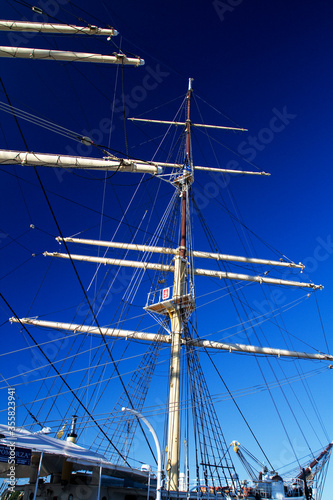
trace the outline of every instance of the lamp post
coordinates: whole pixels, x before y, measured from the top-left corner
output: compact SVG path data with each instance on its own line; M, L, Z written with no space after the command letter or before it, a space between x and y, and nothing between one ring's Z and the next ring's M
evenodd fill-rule
M128 408L124 407L123 406L122 411L127 411L131 413L132 413L143 421L147 426L149 430L152 434L154 439L157 451L158 464L156 465L158 466L157 475L156 496L156 500L161 500L161 481L162 463L160 445L156 434L155 431L151 425L148 421L142 414L135 410Z

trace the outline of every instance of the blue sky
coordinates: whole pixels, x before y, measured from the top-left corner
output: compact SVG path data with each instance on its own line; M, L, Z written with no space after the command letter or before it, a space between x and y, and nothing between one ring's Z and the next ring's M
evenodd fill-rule
M199 147L200 133L193 140L195 163L263 170L272 173L270 177L231 177L225 187L215 179L198 174L195 198L211 228L221 238L220 247L226 253L256 252L264 258L276 255L272 248L296 262L302 261L307 267L301 277L325 286L324 290L287 312L286 329L292 334L297 348L307 351L307 345L325 352L331 348L333 244L331 219L332 153L332 31L333 7L327 2L293 1L250 2L246 0L165 2L161 4L153 1L80 1L80 8L66 0L35 3L43 8L48 19L75 24L77 16L95 25L111 24L121 33L114 41L127 53L140 55L146 62L145 67L124 69L124 95L127 115L171 120L175 114L186 91L189 77L193 78L194 96L206 123L241 126L249 130L242 134L212 133L216 156ZM1 171L1 258L2 292L19 316L62 311L61 320L69 320L65 307L77 305L82 296L78 284L65 285L64 262L50 264L41 254L45 250L57 250L54 238L58 233L33 171L26 167L4 167ZM94 139L97 143L125 153L121 71L116 68L78 64L75 68L60 63L1 59L1 78L13 105ZM89 173L81 175L40 169L40 175L64 235L79 233L98 238L104 190L103 177ZM30 151L68 154L99 155L98 151L25 122L20 123ZM138 182L133 176L116 176L107 183L102 236L107 239L114 232L118 221ZM112 42L31 35L10 36L0 32L1 45L39 46L108 53L117 50ZM262 383L256 370L249 360L239 356L232 362L226 353L213 357L225 366L224 375L232 391ZM251 423L278 464L288 454L288 447L275 416L263 420L253 415ZM152 158L158 138L164 130L126 124L129 153L138 158ZM238 324L238 316L218 301L218 316L209 304L198 333L205 338L215 332L215 339L224 338L223 328ZM330 371L308 379L330 438L332 402L327 396L332 388ZM1 149L25 149L14 119L2 111L0 125ZM1 318L4 351L26 345L17 328L4 323L11 314L2 303ZM145 225L144 212L157 188L154 179L144 184L145 197L138 199L130 215L133 226ZM0 7L1 19L41 19L19 2L5 0ZM236 417L230 417L231 401L225 411L219 402L216 407L228 425L234 426L227 439L248 439ZM255 290L251 287L248 300L260 312L273 303L272 291ZM283 307L306 293L284 290L273 298ZM202 230L195 221L194 247L200 250L207 249ZM259 238L251 237L247 229L236 231L226 211L231 212ZM111 321L115 303L114 296L102 310L103 325ZM198 305L203 305L210 285L197 280ZM14 372L18 357L4 357L3 375ZM272 346L280 346L280 333L269 326L267 335ZM94 272L80 264L78 269L87 288ZM239 402L251 414L254 401L245 395ZM311 429L306 430L314 450L321 448ZM165 361L158 370L159 380L164 382L168 365ZM246 238L246 249L233 237L243 230ZM38 293L42 277L46 271L50 285ZM160 196L162 208L166 204L168 191L162 184ZM293 428L295 446L302 450L303 442ZM115 98L116 103L110 136L111 104ZM234 329L230 341L245 341ZM215 394L222 393L213 377L209 371ZM163 213L162 209L151 217L152 226ZM158 383L153 389L153 400L160 398ZM328 478L325 500L332 485L331 473ZM305 372L314 370L318 364L301 367ZM193 121L201 119L194 103ZM257 406L264 407L262 395L258 394ZM221 202L227 207L220 214ZM290 377L292 368L285 362ZM231 367L236 368L236 374L231 375ZM304 408L308 403L302 394ZM127 237L125 229L119 237ZM318 314L319 307L324 333ZM283 409L282 397L277 396ZM296 391L303 391L296 383Z

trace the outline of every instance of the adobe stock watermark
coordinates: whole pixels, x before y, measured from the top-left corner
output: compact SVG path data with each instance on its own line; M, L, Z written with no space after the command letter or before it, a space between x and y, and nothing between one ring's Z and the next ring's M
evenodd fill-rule
M35 5L33 9L34 13L32 17L29 21L41 23L46 23L50 17L52 21L58 14L60 9L60 5L66 5L68 2L68 0L39 0ZM12 46L18 47L23 46L28 44L30 40L34 38L39 32L22 32L10 31L7 35L9 41ZM27 21L26 16L20 20L23 21Z
M91 307L95 314L100 313L101 309L111 304L114 295L125 291L133 277L131 270L123 267L119 269L112 267L109 275L111 279L109 286L100 290L97 297L88 297L91 308L86 302L82 304L78 310L78 316L84 316L87 318L92 318L92 314Z
M238 153L244 157L248 161L254 161L258 152L262 152L266 147L269 144L274 140L275 136L285 130L286 127L290 124L291 120L295 119L298 115L289 113L286 106L284 106L281 112L276 108L272 108L273 115L269 122L267 127L261 128L256 136L248 135L247 139L240 143L237 149Z
M0 232L0 246L2 246L2 245L7 238L9 236L6 233Z
M34 381L36 376L36 372L42 375L45 368L46 362L46 357L41 353L39 349L31 348L30 367L25 364L21 363L17 366L17 370L20 375L24 385ZM47 332L47 336L50 343L42 346L43 351L49 359L56 359L56 356L62 351L69 345L69 339L65 336L59 338L59 334L55 332L56 333Z
M305 266L305 271L306 275L314 272L319 268L319 263L327 261L331 257L333 253L333 245L332 236L330 233L325 239L319 236L316 239L317 244L313 252L312 256L307 257L302 261Z
M282 468L296 460L295 456L304 456L307 449L304 444L299 444L299 442L295 437L290 444L290 442L283 439L282 443L282 448L279 453L279 457L273 460L273 464L277 471Z
M274 316L277 310L287 304L288 297L282 288L273 288L267 287L267 298L261 301L257 300L252 302L252 310L247 317L243 324L239 326L235 335L235 339L240 340L249 340L253 333L253 329L262 321L266 321ZM305 267L303 273L306 278L310 280L310 275L318 270L320 264L328 260L333 254L333 239L330 233L325 238L320 236L316 238L316 245L313 251L312 255L306 257L302 259L302 263ZM284 280L293 279L294 276L288 267L282 274L280 278ZM298 288L292 288L295 293Z
M238 341L249 341L253 335L253 331L258 325L273 317L277 310L285 304L287 300L285 293L279 288L274 288L271 290L267 289L268 297L261 301L255 299L252 304L251 311L247 316L245 321L240 325L239 325L236 333L234 339Z
M304 266L303 275L305 278L309 278L310 275L318 270L320 264L328 260L333 254L333 241L332 236L333 235L329 234L325 237L317 236L315 240L315 246L311 256L309 255L303 258L301 261ZM281 279L285 279L287 280L293 275L290 269L286 267L286 269L281 275Z
M8 418L8 427L10 434L11 441L8 445L8 460L7 460L9 468L7 475L8 491L15 492L16 478L16 440L14 432L16 427L16 407L15 392L15 388L9 387L7 392L8 396L7 406Z
M266 126L261 128L256 135L249 135L237 146L237 153L243 157L245 161L252 162L256 158L257 154L261 152L273 141L277 134L283 132L286 128L298 115L290 113L287 109L287 106L284 106L281 111L274 107L272 110L272 116ZM212 199L216 198L220 193L220 189L224 189L229 185L231 178L231 174L218 172L213 174L213 178L205 184L202 192L197 188L193 188L193 194L196 205L199 210L205 209ZM223 168L230 170L240 170L240 162L237 160L230 160Z
M234 12L235 8L242 4L243 0L214 0L212 3L213 7L222 23L225 19L225 15Z
M129 92L125 94L123 104L123 99L117 98L111 103L109 116L101 119L97 127L90 130L84 129L81 132L82 137L90 138L93 143L89 144L82 142L77 143L75 148L69 145L66 146L66 153L72 156L86 156L90 154L94 148L93 144L102 145L106 142L109 136L116 128L115 121L124 121L124 113L127 118L131 110L136 110L141 103L146 100L150 92L155 91L158 87L170 74L161 68L159 63L155 67L145 66L145 74L142 79L140 84L133 87ZM71 169L54 168L54 172L59 182L61 183L65 174L72 171ZM113 115L113 121L110 119Z

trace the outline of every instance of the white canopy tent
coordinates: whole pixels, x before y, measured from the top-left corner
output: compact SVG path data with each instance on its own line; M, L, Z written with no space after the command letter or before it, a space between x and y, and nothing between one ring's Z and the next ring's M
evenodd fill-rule
M41 432L36 433L32 433L22 428L12 428L6 425L0 424L0 446L9 448L14 445L16 449L23 449L31 451L31 465L15 464L15 474L16 478L26 478L30 477L32 467L37 468L43 452L42 462L39 477L45 477L51 474L61 474L64 461L72 462L73 466L73 471L83 470L90 471L97 467L102 469L104 475L120 477L126 477L141 482L146 482L148 479L148 472L135 469L110 463L104 456L67 441L54 438ZM0 462L0 478L8 478L9 465L7 460Z

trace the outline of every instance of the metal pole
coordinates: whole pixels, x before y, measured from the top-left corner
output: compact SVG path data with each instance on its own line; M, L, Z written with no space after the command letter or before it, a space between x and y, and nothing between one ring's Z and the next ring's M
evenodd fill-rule
M156 445L158 462L157 480L156 493L156 500L161 500L161 480L162 466L162 462L160 446L157 436L154 429L153 428L146 418L140 413L135 410L128 408L123 407L121 411L127 411L134 414L135 415L139 418L146 424L154 439L155 445Z
M38 485L40 472L41 470L42 461L43 457L43 452L41 452L41 454L38 469L36 481L34 495L33 500L36 500Z
M151 470L149 469L148 485L147 494L147 500L149 500L150 492L150 482L151 474Z
M100 499L101 485L102 468L102 464L99 468L99 480L98 484L97 499L98 500Z

